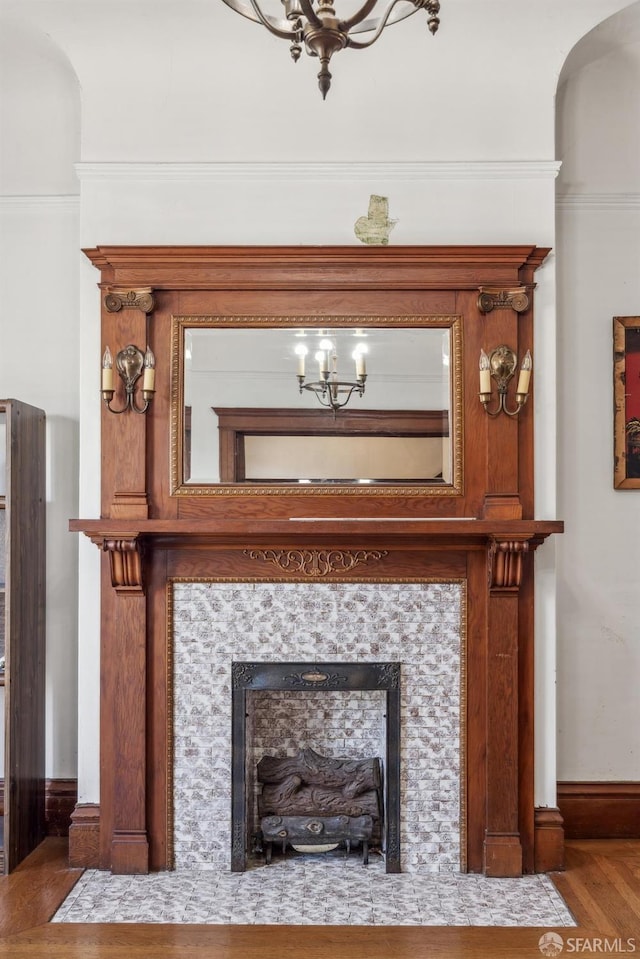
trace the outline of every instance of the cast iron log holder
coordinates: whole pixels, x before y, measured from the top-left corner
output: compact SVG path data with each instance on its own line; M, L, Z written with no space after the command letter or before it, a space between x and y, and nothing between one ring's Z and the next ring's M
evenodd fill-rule
M344 846L345 858L349 856L352 846L362 845L362 858L364 866L368 865L369 845L373 828L373 820L371 816L354 817L344 816L326 817L285 816L270 816L260 819L262 838L265 845L265 860L267 865L271 865L273 844L279 845L284 857L289 845L301 852L329 851L340 846Z

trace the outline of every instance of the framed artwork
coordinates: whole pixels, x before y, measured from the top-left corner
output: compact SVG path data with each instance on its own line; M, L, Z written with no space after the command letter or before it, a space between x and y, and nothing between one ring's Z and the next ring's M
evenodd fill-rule
M640 316L633 317L614 317L613 322L614 357L614 489L640 489Z

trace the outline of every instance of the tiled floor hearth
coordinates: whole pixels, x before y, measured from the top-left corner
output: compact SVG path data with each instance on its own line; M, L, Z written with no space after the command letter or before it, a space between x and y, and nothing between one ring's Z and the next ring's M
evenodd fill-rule
M385 875L383 862L373 861L365 869L357 855L346 861L323 855L291 857L238 874L227 871L182 871L158 873L147 876L113 876L105 872L87 870L54 917L52 922L104 922L234 924L524 926L572 926L576 923L548 876L530 876L519 879L494 879L454 873L434 875Z

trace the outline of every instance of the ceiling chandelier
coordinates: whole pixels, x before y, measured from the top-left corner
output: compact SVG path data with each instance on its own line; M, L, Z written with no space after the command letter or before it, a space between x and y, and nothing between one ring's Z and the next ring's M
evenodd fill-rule
M319 380L306 383L305 360L308 350L304 343L297 346L295 350L298 359L297 376L300 394L303 390L313 392L321 404L335 413L347 404L355 391L361 398L365 391L365 383L367 378L365 354L367 349L363 343L359 344L352 354L355 365L356 379L351 381L339 380L337 370L338 358L334 342L323 338L315 355L319 370Z
M290 52L295 63L300 57L303 41L308 55L318 57L321 67L318 77L320 89L324 100L331 84L330 61L333 54L343 48L363 49L372 45L381 34L385 26L404 19L421 9L425 9L428 15L427 27L435 35L440 22L438 16L440 5L439 0L386 0L365 0L361 7L345 19L339 18L331 0L241 0L224 0L232 9L255 22L259 22L277 37L290 41ZM263 5L282 3L282 9L277 8L279 15L264 12ZM372 33L368 40L356 40L353 35ZM370 17L377 8L380 15Z

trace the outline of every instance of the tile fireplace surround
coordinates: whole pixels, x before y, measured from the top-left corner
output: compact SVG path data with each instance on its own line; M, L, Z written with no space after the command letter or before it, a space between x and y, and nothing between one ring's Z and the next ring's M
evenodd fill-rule
M229 869L231 840L231 664L234 660L328 662L401 661L401 867L403 872L432 873L457 871L465 865L461 862L463 810L461 755L461 712L464 706L465 589L462 583L369 582L365 583L177 582L173 584L173 756L173 815L174 863L177 869ZM303 722L300 692L261 692L255 713L253 751L256 762L265 751L291 756L304 744L332 757L384 756L384 718L380 694L324 691L305 695Z
M281 583L275 582L173 582L170 601L173 625L173 830L175 871L142 876L117 876L89 869L52 920L56 922L109 922L324 925L574 926L575 922L548 876L497 879L463 874L464 822L463 765L466 599L464 582ZM240 659L260 661L374 661L388 658L401 662L401 875L387 875L379 855L364 869L359 856L337 854L276 856L269 868L254 859L245 873L231 873L231 663ZM330 756L384 755L384 694L380 692L305 692L304 710L300 692L256 691L249 712L253 762L266 751L294 754L302 741Z

